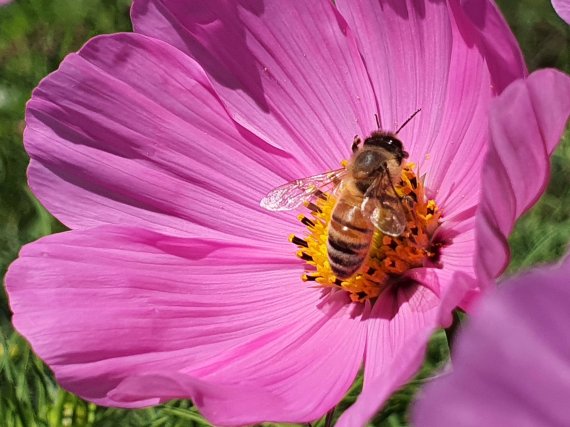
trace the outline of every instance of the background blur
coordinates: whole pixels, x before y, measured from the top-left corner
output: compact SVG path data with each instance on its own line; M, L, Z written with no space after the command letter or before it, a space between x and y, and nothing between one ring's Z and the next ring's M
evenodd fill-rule
M27 189L25 173L28 161L22 143L25 103L39 80L55 69L66 54L78 49L91 37L97 34L131 30L128 13L131 0L15 0L12 4L0 7L0 277L4 276L7 267L16 256L21 246L44 235L66 229L49 215ZM0 291L0 425L4 427L65 426L183 426L206 425L187 400L149 409L132 411L99 407L85 402L57 387L48 369L30 351L25 341L14 332L10 322L10 310L2 287ZM553 157L551 185L539 204L520 221L511 240L513 255L510 272L539 263L558 259L565 251L570 239L570 145L567 131L566 140ZM549 0L497 0L523 49L529 70L552 66L570 73L570 28L554 13ZM445 334L434 334L423 370L412 383L395 395L371 424L375 426L395 427L408 425L406 419L407 407L417 389L437 369L445 364L447 349ZM359 390L359 382L341 405L340 411L353 401Z

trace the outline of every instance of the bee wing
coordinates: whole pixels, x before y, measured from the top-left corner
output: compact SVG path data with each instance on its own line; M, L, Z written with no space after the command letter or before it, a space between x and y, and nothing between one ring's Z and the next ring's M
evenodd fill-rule
M343 168L312 176L294 180L276 188L269 192L260 202L260 206L265 209L272 211L281 211L292 210L302 205L302 203L310 198L323 188L331 184L338 185L343 176L348 172Z
M400 235L405 229L407 220L404 208L400 198L396 192L388 171L384 170L379 176L377 180L369 187L364 196L362 207L363 212L368 216L373 225L385 234L396 237Z

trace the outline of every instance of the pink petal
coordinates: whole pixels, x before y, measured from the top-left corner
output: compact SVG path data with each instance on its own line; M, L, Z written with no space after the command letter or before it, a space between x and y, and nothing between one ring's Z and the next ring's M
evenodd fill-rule
M374 306L368 319L368 336L365 360L364 392L371 383L381 375L385 378L396 375L400 376L403 372L390 372L385 370L395 361L412 348L418 347L408 342L411 338L426 331L430 331L436 327L437 314L440 302L438 296L426 288L417 285L408 287L398 287L386 291ZM404 376L411 376L415 372L408 372ZM420 344L425 346L426 341Z
M136 34L119 34L93 39L77 54L69 55L57 71L42 81L27 107L25 143L32 160L29 172L30 186L45 206L70 228L82 228L108 223L127 223L179 235L190 233L217 236L223 233L257 239L266 242L274 240L286 242L294 216L270 214L258 206L268 187L276 186L307 171L289 155L267 144L233 123L213 91L200 67L183 53L165 43Z
M474 42L477 34L460 9L451 10L445 2L393 1L364 0L359 2L339 1L338 6L357 36L359 45L376 92L383 128L394 129L419 108L423 109L400 133L413 161L418 163L419 174L426 175L426 185L436 193L436 197L445 214L450 218L473 209L478 200L481 163L486 143L486 115L491 95L489 71L480 50Z
M221 394L217 393L213 387L207 397L216 402L200 408L203 414L216 424L244 425L265 421L284 422L308 422L319 418L340 401L352 384L361 365L365 342L365 329L360 323L360 315L344 311L341 315L312 326L313 331L307 329L299 339L299 332L295 331L280 344L252 350L250 354L240 359L229 357L216 363L218 372L207 377L220 386ZM197 386L194 382L175 374L163 373L159 380L164 382L160 392L171 398L192 396L197 406L202 406L193 393ZM123 399L142 398L141 386L148 378L141 377L120 385L114 395ZM257 389L269 395L261 400L254 395ZM238 406L244 404L244 408L230 412L224 408ZM279 402L268 408L267 397ZM199 388L199 392L202 397L205 390ZM233 387L227 386L228 381ZM252 402L248 399L258 399Z
M375 98L365 69L351 33L330 0L245 2L232 0L206 0L189 2L181 0L136 0L131 11L135 31L167 41L193 57L203 66L214 86L236 121L276 147L282 148L310 166L313 174L338 167L340 160L348 157L354 134L367 134L375 128Z
M428 133L440 124L437 112L445 103L452 44L452 33L447 6L443 3L430 2L419 4L419 2L365 0L360 2L340 1L336 4L354 32L377 96L383 128L395 130L398 125L402 123L418 108L422 108L422 112L410 122L402 133L404 140L415 143L415 139L408 136L419 135L426 139L434 137Z
M552 5L555 10L560 17L567 23L570 24L570 1L568 0L552 0Z
M318 418L339 401L349 388L361 365L366 337L359 310L348 304L344 294L332 295L322 289L305 286L299 280L303 267L282 249L270 250L247 244L171 237L135 228L108 226L53 235L25 247L19 258L10 268L6 281L16 328L30 341L34 350L54 371L59 382L67 389L97 404L132 407L151 405L175 397L196 399L219 385L224 392L218 399L196 401L205 414L217 414L215 420L221 424L248 424L267 420L301 422ZM244 405L241 411L223 412L217 405L237 404L240 397L256 395L260 389L271 396L259 402L281 402L270 409L247 412L256 405ZM172 390L172 378L180 381L182 389ZM157 377L166 384L163 389L156 388ZM142 386L133 394L132 381ZM240 412L240 417L237 422L229 415Z
M453 372L443 378L435 380L425 388L413 412L414 425L419 427L474 426L514 426L523 427L568 425L567 399L570 392L570 342L567 338L567 326L570 321L570 290L568 278L570 274L570 257L559 267L538 269L509 281L483 300L469 323L457 338L453 355Z
M486 159L481 206L477 221L478 245L477 268L483 287L503 272L509 260L507 237L511 232L517 219L536 202L546 187L549 174L549 157L557 146L564 131L570 112L570 78L564 74L555 70L541 70L531 74L528 79L515 82L494 102L490 113L491 145Z
M348 409L343 414L339 419L336 425L337 427L365 426L391 394L407 382L414 374L421 365L425 355L425 348L430 336L425 329L413 336L409 336L405 344L407 348L398 358L390 361L391 363L385 366L385 370L391 372L391 375L379 377L374 382L370 383L368 388L361 393L357 401Z
M461 6L465 12L466 18L470 20L480 37L480 45L483 50L487 65L491 73L494 92L499 94L511 83L515 80L526 77L528 73L526 67L521 49L507 23L493 0L461 0Z
M451 323L451 312L463 298L472 285L471 280L462 272L456 273L445 270L426 269L424 279L437 283L442 292L438 295L422 286L396 289L393 293L378 301L367 321L368 325L368 335L365 365L365 378L363 390L357 401L339 419L337 426L342 427L366 425L392 393L410 380L420 367L423 361L427 344L432 333L439 327L448 327Z

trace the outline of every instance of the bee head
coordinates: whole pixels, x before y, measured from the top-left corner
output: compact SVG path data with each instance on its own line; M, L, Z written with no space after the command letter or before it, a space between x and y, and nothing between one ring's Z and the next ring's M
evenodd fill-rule
M384 149L394 156L399 162L408 157L408 153L404 151L402 142L392 133L378 132L373 132L369 137L365 139L364 146L372 146Z

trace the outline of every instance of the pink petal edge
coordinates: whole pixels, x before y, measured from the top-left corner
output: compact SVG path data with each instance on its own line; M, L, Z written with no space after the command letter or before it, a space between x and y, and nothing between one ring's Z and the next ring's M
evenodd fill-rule
M489 287L495 279L504 271L509 260L507 237L512 231L517 219L532 206L546 189L549 173L549 158L559 143L570 114L570 77L556 70L547 69L534 72L525 80L518 80L505 90L493 103L490 114L491 144L486 158L480 210L477 217L477 270L482 288Z

